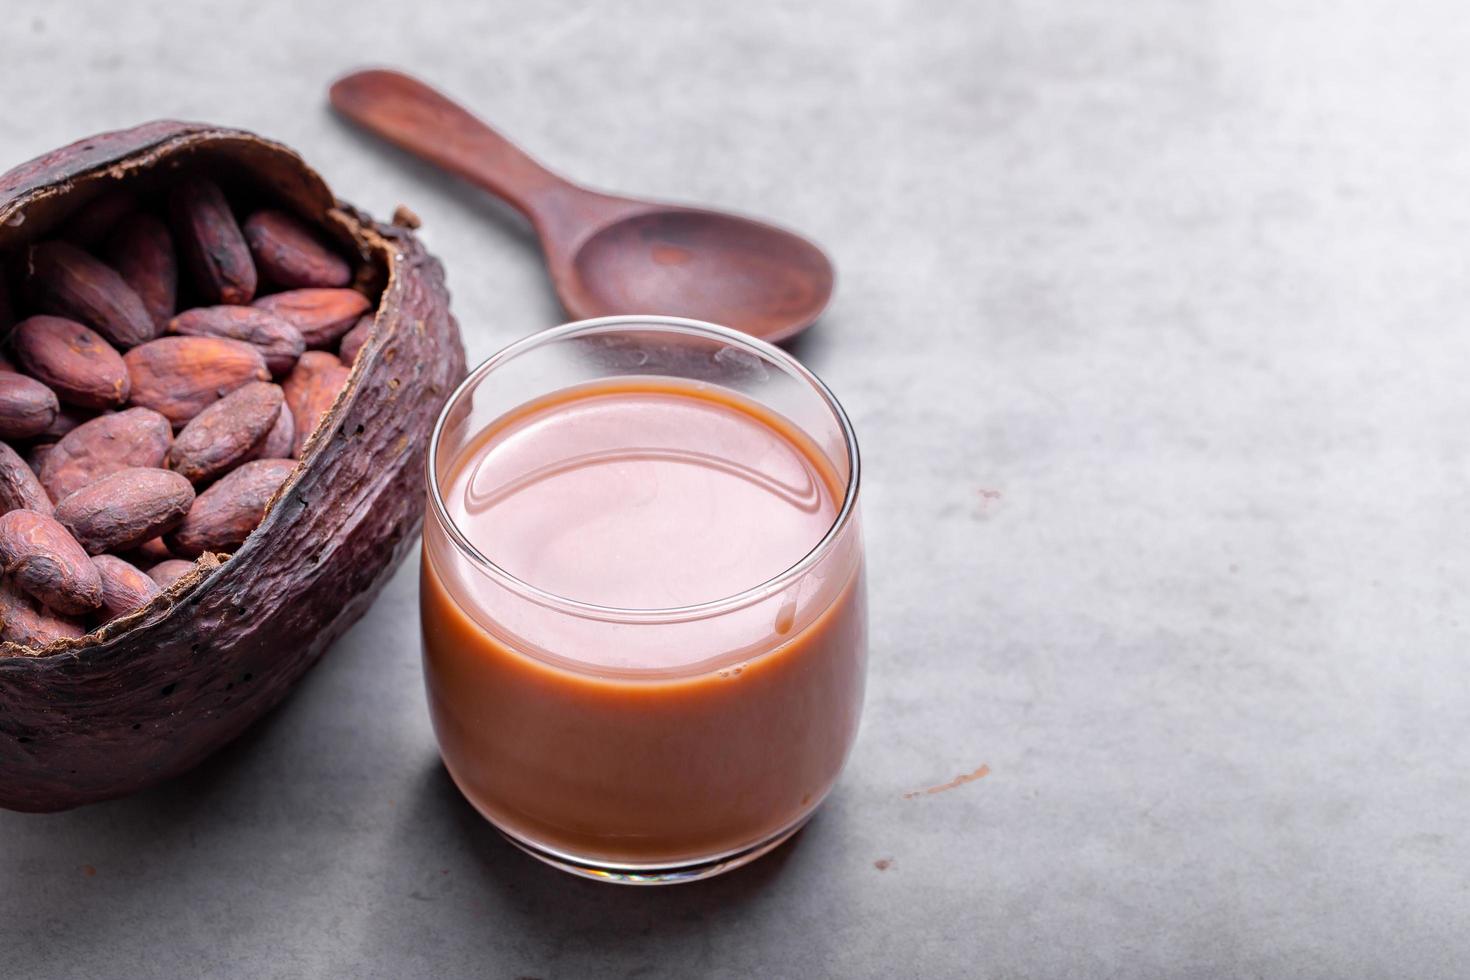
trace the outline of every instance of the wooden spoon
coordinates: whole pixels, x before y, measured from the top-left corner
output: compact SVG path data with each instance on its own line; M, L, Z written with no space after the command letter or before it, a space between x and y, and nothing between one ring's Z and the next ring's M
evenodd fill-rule
M807 239L767 224L723 212L644 201L592 191L554 174L457 104L412 77L388 70L366 70L342 78L330 88L330 103L345 117L393 143L505 199L529 218L539 236L556 292L569 313L577 319L616 314L659 314L684 316L721 323L773 342L788 339L810 325L828 303L834 284L834 269L824 253Z

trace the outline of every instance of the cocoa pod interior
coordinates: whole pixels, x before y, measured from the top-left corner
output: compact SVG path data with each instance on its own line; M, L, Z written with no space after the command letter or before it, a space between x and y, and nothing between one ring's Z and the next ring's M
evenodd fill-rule
M442 268L408 229L381 223L335 198L325 182L291 149L247 132L194 123L160 121L79 141L0 174L0 259L86 222L88 205L106 198L159 199L188 175L206 176L222 187L240 219L262 206L288 211L354 265L353 287L372 298L373 334L353 363L351 375L258 526L232 556L208 552L146 605L83 636L37 648L0 644L0 807L49 812L132 793L189 769L235 737L285 696L295 682L366 609L415 541L424 512L423 467L430 430L443 401L465 373L464 352L449 307ZM180 276L178 309L201 305L202 299Z

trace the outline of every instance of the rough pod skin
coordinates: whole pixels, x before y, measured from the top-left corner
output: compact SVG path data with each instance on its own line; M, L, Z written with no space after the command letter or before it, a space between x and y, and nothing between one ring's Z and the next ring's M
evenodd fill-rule
M92 198L156 170L212 166L250 176L292 213L313 221L322 238L367 265L378 300L375 339L361 354L348 387L260 526L226 562L208 554L149 604L85 637L58 640L38 651L17 645L0 646L0 807L37 811L56 810L123 795L159 782L198 764L283 698L292 685L363 612L416 539L423 512L423 474L428 437L441 403L464 374L464 359L439 265L408 230L381 225L334 198L322 180L288 149L245 132L177 122L158 122L74 143L0 176L0 254L41 239Z

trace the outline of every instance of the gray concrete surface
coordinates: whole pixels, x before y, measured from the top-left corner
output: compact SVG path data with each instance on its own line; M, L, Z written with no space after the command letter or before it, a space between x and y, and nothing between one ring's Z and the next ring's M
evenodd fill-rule
M872 672L863 735L838 792L798 841L744 872L681 890L632 891L576 881L536 865L498 840L457 796L437 764L418 677L414 567L405 567L373 610L278 712L197 773L141 797L56 816L0 815L0 970L6 977L1456 977L1470 972L1470 670L1465 656L1470 568L1470 23L1451 2L1004 2L490 3L4 4L0 144L9 163L94 131L167 115L244 125L297 145L345 197L382 214L409 203L445 262L472 357L560 319L531 238L509 213L350 132L325 113L322 90L336 72L369 61L405 66L458 93L556 167L605 187L725 205L800 226L831 247L842 276L834 308L796 350L846 400L864 444L873 608ZM984 763L991 776L936 796L902 797Z

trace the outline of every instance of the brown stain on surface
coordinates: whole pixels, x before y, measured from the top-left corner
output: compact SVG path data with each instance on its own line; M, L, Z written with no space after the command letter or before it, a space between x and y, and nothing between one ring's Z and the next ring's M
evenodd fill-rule
M947 782L922 789L908 791L903 794L903 799L912 799L922 796L935 795L958 787L967 783L981 779L990 774L989 764L983 764L970 773L962 774Z
M893 865L893 858L880 858L873 862L875 868L880 871L886 871Z
M80 867L84 876L89 877L93 877L98 873L95 867L89 864L86 864Z

